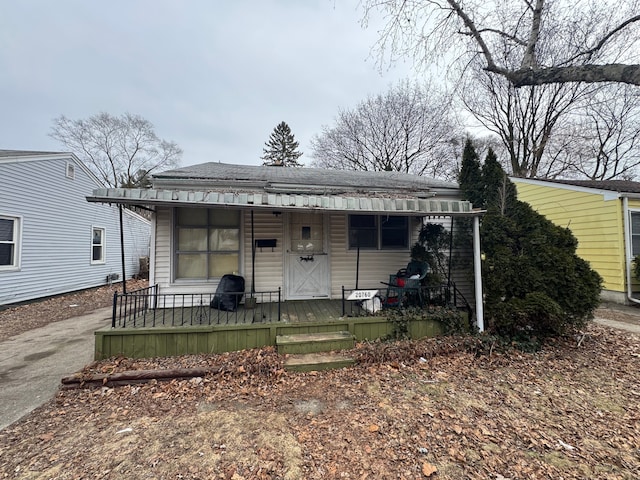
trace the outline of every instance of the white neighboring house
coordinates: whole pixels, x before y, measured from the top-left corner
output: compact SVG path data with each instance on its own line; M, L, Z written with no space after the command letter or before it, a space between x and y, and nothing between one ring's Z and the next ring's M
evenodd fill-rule
M86 197L91 195L93 190L104 186L73 153L0 150L0 306L103 285L115 279L122 280L122 271L119 210L116 205L88 203ZM138 214L124 208L123 222L125 245L125 268L127 279L139 272L139 258L149 256L150 234L150 222Z

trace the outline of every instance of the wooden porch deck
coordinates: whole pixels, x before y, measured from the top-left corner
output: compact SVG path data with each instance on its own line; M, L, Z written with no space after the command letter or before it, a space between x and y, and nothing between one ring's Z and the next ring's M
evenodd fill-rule
M345 315L342 314L342 300L318 299L280 302L280 314L278 318L278 303L262 303L251 309L241 306L234 312L227 312L209 308L208 304L190 307L138 309L133 316L129 311L116 326L103 328L95 332L95 360L116 356L137 358L194 354L218 353L276 345L277 336L303 333L350 332L356 340L374 340L389 335L394 327L383 312L374 316L359 308L355 302L345 302ZM412 339L442 334L442 325L427 317L410 322L408 327Z

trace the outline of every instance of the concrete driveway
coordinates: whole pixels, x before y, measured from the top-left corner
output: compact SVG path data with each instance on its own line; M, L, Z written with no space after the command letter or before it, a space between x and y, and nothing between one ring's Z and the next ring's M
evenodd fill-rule
M111 324L111 307L106 307L82 316L52 323L44 327L20 334L0 343L0 429L3 429L53 397L59 388L61 379L78 371L93 361L94 349L94 331Z

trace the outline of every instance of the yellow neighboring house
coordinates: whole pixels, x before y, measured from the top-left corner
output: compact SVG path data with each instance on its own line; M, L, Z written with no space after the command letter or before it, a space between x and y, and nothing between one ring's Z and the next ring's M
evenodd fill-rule
M640 286L633 276L633 258L640 253L640 182L617 180L598 181L584 180L540 180L517 178L511 178L517 189L518 199L528 203L535 210L556 224L570 229L578 241L577 254L587 261L604 278L602 300L620 303L640 303Z

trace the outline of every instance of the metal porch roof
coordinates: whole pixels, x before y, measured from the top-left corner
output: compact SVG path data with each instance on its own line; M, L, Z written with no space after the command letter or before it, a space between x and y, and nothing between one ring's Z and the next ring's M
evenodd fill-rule
M467 215L479 213L473 210L469 201L431 197L425 198L410 195L391 195L359 196L293 194L281 193L241 192L202 190L138 189L97 189L86 199L90 202L150 206L222 206L246 209L263 208L274 210L313 210L335 212L363 212L370 213L440 215Z

